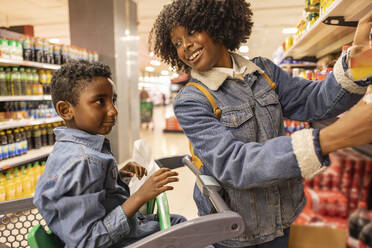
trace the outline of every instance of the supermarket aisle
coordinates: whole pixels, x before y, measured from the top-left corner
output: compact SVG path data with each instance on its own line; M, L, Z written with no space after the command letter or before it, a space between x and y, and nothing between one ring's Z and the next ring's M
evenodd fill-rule
M188 142L183 133L163 133L163 129L165 125L165 118L173 115L172 105L164 106L158 106L154 107L153 118L153 130L147 128L142 123L140 135L152 149L153 157L155 159L169 156L187 154L188 152ZM195 181L195 177L189 169L185 167L183 167L176 170L179 174L180 181L174 184L175 190L167 192L167 195L171 212L183 215L188 219L192 219L197 217L197 212L195 204L192 198L193 189Z

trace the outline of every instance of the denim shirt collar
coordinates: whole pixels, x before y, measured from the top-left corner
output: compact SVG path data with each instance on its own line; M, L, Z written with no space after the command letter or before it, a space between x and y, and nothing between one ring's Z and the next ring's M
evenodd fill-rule
M104 147L108 146L108 149L110 149L109 145L109 141L102 135L96 135L90 134L84 131L76 129L64 127L59 127L54 129L54 132L56 136L56 141L65 141L77 143L91 148L98 151L102 151Z
M239 76L243 77L248 74L252 74L253 72L258 71L259 73L263 73L263 70L257 66L254 62L246 59L240 55L235 53L230 53L233 63L233 69L229 71L224 69L215 67L207 71L201 72L194 70L191 71L191 76L196 79L202 82L210 89L214 91L218 90L218 89L228 77L239 77Z

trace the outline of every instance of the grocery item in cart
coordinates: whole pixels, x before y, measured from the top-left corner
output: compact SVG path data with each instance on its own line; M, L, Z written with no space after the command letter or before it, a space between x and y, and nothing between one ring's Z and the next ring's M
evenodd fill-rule
M371 221L368 225L364 226L359 236L359 248L371 248L372 246L372 223Z

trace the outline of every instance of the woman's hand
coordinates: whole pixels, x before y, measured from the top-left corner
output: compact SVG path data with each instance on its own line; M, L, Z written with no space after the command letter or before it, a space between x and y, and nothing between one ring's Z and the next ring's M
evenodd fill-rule
M334 123L325 128L320 130L319 138L320 144L322 150L322 154L325 155L342 148L356 146L366 144L372 142L372 88L368 86L368 89L364 97L353 107Z
M136 162L132 161L133 162L129 162L122 168L121 168L119 172L121 177L133 177L135 174L139 180L140 179L145 175L147 176L147 170Z
M149 201L161 193L173 189L173 187L166 184L178 181L178 173L171 170L167 168L162 168L157 171L149 177L146 181L133 195L129 197L127 201L125 201L122 207L126 214L129 218L133 216L138 209L145 203Z
M369 45L369 36L371 31L372 25L372 12L366 15L366 16L359 20L356 32L355 33L353 43L353 47L350 52L351 57L356 56L368 49L370 48Z

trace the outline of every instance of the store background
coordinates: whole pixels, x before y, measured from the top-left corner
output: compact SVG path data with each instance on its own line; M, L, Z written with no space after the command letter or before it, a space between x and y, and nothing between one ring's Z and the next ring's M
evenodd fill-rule
M152 148L154 160L162 157L189 153L187 140L183 134L178 132L162 132L168 128L179 128L171 117L174 115L171 106L171 99L174 95L170 90L179 88L178 84L171 84L171 80L176 81L179 75L150 54L147 48L147 38L156 17L163 5L172 1L158 0L38 0L9 0L1 1L0 12L0 27L7 28L18 26L32 26L35 35L56 43L69 44L97 51L101 61L110 65L118 90L119 121L116 127L110 136L112 143L113 151L120 163L131 157L133 141L143 137ZM244 46L239 53L250 58L257 56L272 58L278 54L278 49L291 34L287 28L294 28L303 17L305 1L299 0L254 0L249 1L252 5L254 25L251 37ZM192 198L192 192L195 179L192 173L186 168L179 168L180 182L176 184L175 190L168 193L169 204L172 212L183 214L189 219L197 217L196 208ZM305 226L295 229L294 236L305 244L319 241L318 247L323 246L325 237L329 237L329 241L336 240L337 244L341 247L345 239L345 230L339 231L329 231L334 229L315 229ZM339 10L337 14L341 15L347 12L349 17L358 18L368 12L372 7L370 0L337 0L336 2L350 7ZM143 86L150 92L151 99L155 104L152 121L148 123L140 123L139 91ZM342 43L350 43L353 28L346 28L336 37L330 32L329 38L339 40L331 50L340 52ZM316 43L322 50L324 45L308 39L309 46L307 50L313 49ZM166 105L162 106L161 94L166 94ZM323 29L318 34L323 37L327 35L328 29ZM288 128L293 131L292 124L288 122ZM372 151L368 146L365 150Z

